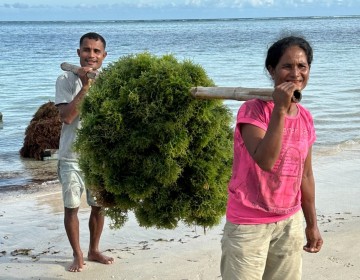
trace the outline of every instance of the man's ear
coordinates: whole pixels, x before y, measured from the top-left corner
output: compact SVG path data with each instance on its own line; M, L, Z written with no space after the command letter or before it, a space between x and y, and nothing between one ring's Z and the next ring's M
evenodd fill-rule
M80 58L80 49L77 49L77 53Z

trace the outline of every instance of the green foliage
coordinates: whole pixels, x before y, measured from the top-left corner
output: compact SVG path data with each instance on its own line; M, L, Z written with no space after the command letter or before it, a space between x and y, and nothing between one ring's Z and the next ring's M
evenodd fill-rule
M105 213L111 218L113 227L119 228L126 222L128 210L134 211L140 227L175 228L180 220L189 225L195 224L206 227L211 227L219 223L225 212L227 194L226 190L231 171L232 155L232 116L228 108L219 100L195 100L190 93L190 88L196 86L214 86L213 81L208 78L203 68L188 61L178 62L172 54L159 57L146 53L123 57L106 67L99 76L83 103L81 108L82 126L78 134L76 148L80 154L80 165L84 172L86 180L100 203L107 207Z

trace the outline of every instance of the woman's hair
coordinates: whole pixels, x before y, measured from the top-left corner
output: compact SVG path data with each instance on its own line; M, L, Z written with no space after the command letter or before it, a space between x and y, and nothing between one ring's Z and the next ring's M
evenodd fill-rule
M90 32L85 34L80 38L80 46L81 46L84 39L86 38L96 40L96 41L99 40L103 43L104 49L106 48L106 42L104 38L99 34L94 32Z
M277 65L282 56L288 48L293 46L297 46L304 50L305 53L307 57L307 61L310 67L313 59L313 52L312 48L308 42L302 37L296 36L287 36L277 41L271 45L267 52L267 56L265 62L265 67L268 71L270 66L274 69Z

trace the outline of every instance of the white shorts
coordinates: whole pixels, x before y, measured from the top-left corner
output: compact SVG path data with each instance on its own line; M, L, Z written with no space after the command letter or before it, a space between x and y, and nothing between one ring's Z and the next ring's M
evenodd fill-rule
M87 200L88 206L97 206L95 197L92 196L89 190L86 189L85 186L83 175L81 171L77 162L59 160L58 165L58 174L59 180L62 186L62 191L64 206L66 208L77 208L80 206L82 193L86 191Z

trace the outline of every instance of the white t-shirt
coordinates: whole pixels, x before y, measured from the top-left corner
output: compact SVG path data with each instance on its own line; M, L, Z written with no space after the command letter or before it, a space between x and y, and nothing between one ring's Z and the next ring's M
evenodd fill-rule
M82 82L78 76L71 72L65 72L57 78L56 84L55 105L70 103L81 89L82 87ZM77 161L78 156L73 150L73 146L76 136L77 131L81 126L79 115L71 124L67 124L63 123L61 132L59 148L58 157L59 160L64 160Z

